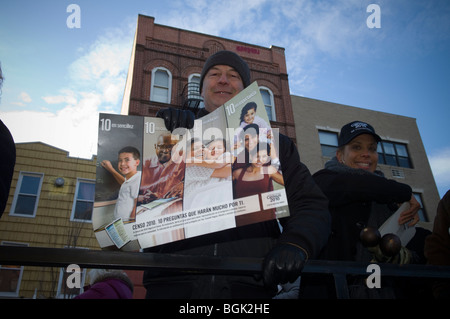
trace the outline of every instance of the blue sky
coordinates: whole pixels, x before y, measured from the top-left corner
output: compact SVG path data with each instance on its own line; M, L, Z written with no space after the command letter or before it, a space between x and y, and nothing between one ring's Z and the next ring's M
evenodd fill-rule
M441 196L450 188L450 145L448 125L450 117L450 0L391 0L387 1L365 0L320 1L304 0L231 0L220 3L202 0L184 1L172 0L164 1L45 0L35 1L17 0L4 2L0 11L0 61L5 78L0 104L0 117L10 129L17 142L41 141L68 151L71 156L90 158L97 151L97 113L102 112L119 113L138 14L153 16L156 23L214 35L267 47L273 45L285 48L291 93L297 95L416 118L421 135ZM368 29L366 21L371 13L366 11L369 4L378 4L381 10L381 28ZM65 10L72 2L80 7L81 28L68 28L66 21L72 12Z

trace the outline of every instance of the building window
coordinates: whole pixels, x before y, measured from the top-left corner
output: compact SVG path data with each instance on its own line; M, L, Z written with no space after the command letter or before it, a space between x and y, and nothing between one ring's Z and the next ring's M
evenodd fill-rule
M14 197L11 209L11 215L25 217L35 217L38 205L39 198L41 190L43 179L44 174L40 173L34 173L20 172Z
M0 296L5 297L19 297L19 291L22 278L23 272L24 267L19 265L0 265ZM27 244L8 242L2 242L2 245L9 246L28 246Z
M383 164L388 165L408 168L412 168L412 166L406 144L400 144L400 143L381 141L378 145L377 151L379 155L379 164Z
M268 118L271 121L276 121L276 115L275 110L274 99L273 94L271 90L265 87L259 87L265 107Z
M421 194L417 193L413 193L413 194L415 198L419 203L421 206L421 207L418 212L419 217L420 221L427 222L428 220L427 215L424 208Z
M170 104L171 98L171 88L172 76L169 70L165 68L159 67L152 70L152 78L151 83L152 83L150 100L157 102Z
M73 206L70 221L91 221L94 201L95 191L95 181L91 180L81 179L77 179L77 183Z
M335 156L338 146L338 134L336 133L324 131L319 131L319 138L321 146L322 154L322 156L330 157L331 158Z

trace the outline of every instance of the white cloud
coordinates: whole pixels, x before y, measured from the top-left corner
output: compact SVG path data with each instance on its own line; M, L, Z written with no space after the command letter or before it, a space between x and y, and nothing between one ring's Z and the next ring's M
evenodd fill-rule
M435 180L441 196L443 196L446 191L450 189L450 148L446 148L438 152L433 153L429 158L430 165L432 169Z
M130 57L135 25L128 27L110 30L96 40L89 49L78 50L82 55L69 66L69 75L70 81L59 89L57 94L42 96L44 103L56 106L61 105L60 109L54 112L44 111L14 111L2 113L2 119L11 131L16 143L39 141L68 151L71 157L90 158L97 152L98 122L98 112L120 111L121 99L124 90ZM31 102L31 98L24 92L20 95L22 104ZM41 105L32 105L36 109Z
M262 23L255 25L259 16L259 9L270 1L266 0L251 0L247 1L235 0L220 2L213 2L205 0L196 0L194 1L178 1L173 7L174 9L170 11L163 23L167 25L185 29L219 36L228 30L237 31L242 30L247 36L252 33L253 29L260 27L265 24ZM243 38L235 38L241 40Z
M197 0L179 4L186 9L181 11L176 5L166 17L158 17L158 23L218 36L268 47L273 45L285 48L290 85L293 94L303 94L315 88L315 81L322 68L321 63L323 58L340 58L362 54L372 49L374 32L368 32L366 21L368 14L366 10L369 0L323 1L295 0L272 1L264 0L243 1L239 0L232 0L225 2L214 2L203 0ZM382 37L384 31L378 29L377 36Z
M48 104L59 104L63 103L66 104L75 105L77 102L77 100L75 92L71 90L63 90L65 89L61 90L62 95L49 96L45 96L41 98Z
M97 152L97 142L95 138L97 136L98 118L98 108L102 100L96 94L87 94L74 106L68 106L55 113L50 112L24 111L6 112L2 114L2 119L11 132L16 143L31 142L39 141L62 149L68 151L71 157L90 158Z
M32 100L28 93L24 92L21 92L19 95L19 99L24 102L27 103L33 102L32 101Z
M11 102L12 105L17 105L15 106L23 107L27 106L27 104L32 102L32 100L30 96L27 92L21 92L18 96L18 101Z

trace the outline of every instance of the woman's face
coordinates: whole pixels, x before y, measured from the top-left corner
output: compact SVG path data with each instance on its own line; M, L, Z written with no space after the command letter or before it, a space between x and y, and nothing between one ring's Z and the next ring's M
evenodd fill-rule
M338 161L352 168L363 169L371 172L375 172L378 162L377 143L375 139L372 135L368 134L362 134L352 139L349 143L345 145L343 151L339 150L335 153Z
M251 162L254 167L261 167L265 164L269 162L270 157L268 154L266 149L261 149L253 156Z
M251 151L258 145L259 137L257 134L245 134L244 138L244 142L245 148L249 151Z

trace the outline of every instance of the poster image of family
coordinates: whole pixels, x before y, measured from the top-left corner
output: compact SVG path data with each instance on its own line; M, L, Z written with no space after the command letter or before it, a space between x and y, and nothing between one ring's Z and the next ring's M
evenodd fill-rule
M94 232L102 249L132 251L258 222L289 216L289 211L280 164L277 154L277 132L271 128L256 81L230 101L215 111L195 121L194 127L190 130L179 128L171 132L166 129L163 120L159 118L106 114L100 114L96 190L93 217Z

